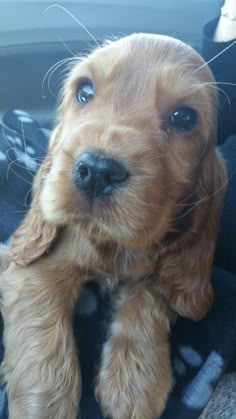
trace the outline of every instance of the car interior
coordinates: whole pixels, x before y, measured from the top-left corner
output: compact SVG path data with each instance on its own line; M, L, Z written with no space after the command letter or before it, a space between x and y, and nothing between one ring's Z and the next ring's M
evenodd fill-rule
M218 13L222 1L218 0L158 0L69 0L59 1L55 4L44 0L2 0L0 18L0 44L1 52L0 115L13 108L20 108L30 112L45 128L51 126L55 109L55 103L66 66L61 60L88 52L94 47L95 41L102 42L105 38L119 37L135 32L144 32L165 34L181 39L196 48L200 47L202 29L203 25Z
M0 150L0 240L8 244L8 236L13 233L20 223L30 205L32 180L45 154L51 129L55 124L59 93L64 79L75 57L85 55L108 39L116 39L132 33L151 33L168 35L184 41L200 52L204 25L219 14L223 0L61 0L54 2L47 0L1 0L0 9L0 124L3 138ZM236 141L232 136L226 144L219 144L230 178L220 232L220 238L216 253L217 264L213 268L215 299L212 310L203 321L195 322L181 317L174 327L171 343L173 350L173 366L177 379L173 392L161 419L236 419L236 392L236 336L235 332L236 324L235 301L236 296L235 221L236 202L235 193ZM76 339L80 344L83 386L80 418L85 419L104 419L93 392L93 381L101 347L106 337L106 327L110 303L105 295L101 295L96 284L92 283L86 289L75 309L79 319L74 325ZM227 378L227 386L218 394L226 400L220 407L220 413L212 395L219 380L226 375L226 371L234 371L234 380ZM0 419L7 419L7 408L6 393L0 383ZM25 144L23 128L22 122L33 122L25 136L34 135L32 143ZM4 352L2 337L3 322L0 314L0 363ZM1 177L1 163L8 165L7 174ZM209 400L213 400L213 405L202 414ZM232 398L227 403L227 393ZM229 409L233 414L223 413Z

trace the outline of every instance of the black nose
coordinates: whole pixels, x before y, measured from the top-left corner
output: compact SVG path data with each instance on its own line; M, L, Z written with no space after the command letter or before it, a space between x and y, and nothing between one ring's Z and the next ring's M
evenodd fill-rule
M109 195L122 183L127 180L129 174L123 165L119 162L100 153L85 152L79 156L79 157L75 164L72 172L74 181L78 188L84 191L90 199L100 196L98 195Z

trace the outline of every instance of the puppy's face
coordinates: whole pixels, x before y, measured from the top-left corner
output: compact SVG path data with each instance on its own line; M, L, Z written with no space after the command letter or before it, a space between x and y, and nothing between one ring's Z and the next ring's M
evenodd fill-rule
M51 222L62 225L73 224L79 225L92 235L98 236L103 240L114 240L124 245L136 248L161 240L173 227L173 219L180 214L183 200L193 193L207 153L214 145L215 95L211 85L212 77L207 67L197 53L181 42L167 37L140 34L131 36L107 44L93 53L74 67L65 83L61 111L61 119L55 139L51 144L52 160L51 168L45 182L41 198L41 203L45 218Z

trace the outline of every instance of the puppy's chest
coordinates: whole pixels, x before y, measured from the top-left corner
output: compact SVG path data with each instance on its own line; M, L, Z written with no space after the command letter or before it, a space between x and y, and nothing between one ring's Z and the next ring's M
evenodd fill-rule
M107 247L101 248L91 251L97 253L91 258L90 265L90 271L95 278L99 279L99 282L117 283L118 281L131 280L137 280L150 275L154 274L156 262L156 256L155 252L151 250L147 251L133 251L121 249L114 249Z
M64 244L66 245L68 255L72 262L80 267L85 273L88 280L92 278L107 281L108 277L110 282L116 283L121 280L137 280L147 276L152 275L156 272L156 264L158 256L157 248L151 248L139 251L133 251L122 248L113 243L109 243L102 245L97 245L81 235L73 240L65 240Z

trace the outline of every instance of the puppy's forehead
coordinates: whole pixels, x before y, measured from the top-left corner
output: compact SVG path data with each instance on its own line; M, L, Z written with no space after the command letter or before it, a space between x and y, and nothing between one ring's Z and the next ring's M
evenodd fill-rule
M103 47L99 48L87 58L84 64L88 67L90 71L106 79L127 74L136 78L146 78L151 75L155 76L160 75L162 71L172 70L174 72L177 70L187 71L189 74L198 68L203 64L203 60L191 47L176 39L166 36L151 34L134 34L115 41L107 42ZM201 78L200 72L195 78Z
M215 100L213 89L207 88L205 84L213 81L210 70L198 53L188 45L176 39L166 36L151 34L134 34L115 41L108 42L88 56L79 66L74 69L72 80L76 81L81 77L91 77L95 84L100 100L106 98L106 103L111 102L113 106L119 109L127 105L135 106L141 99L143 104L149 111L154 107L154 102L166 109L185 100L191 105L203 103ZM200 91L199 86L204 86Z

